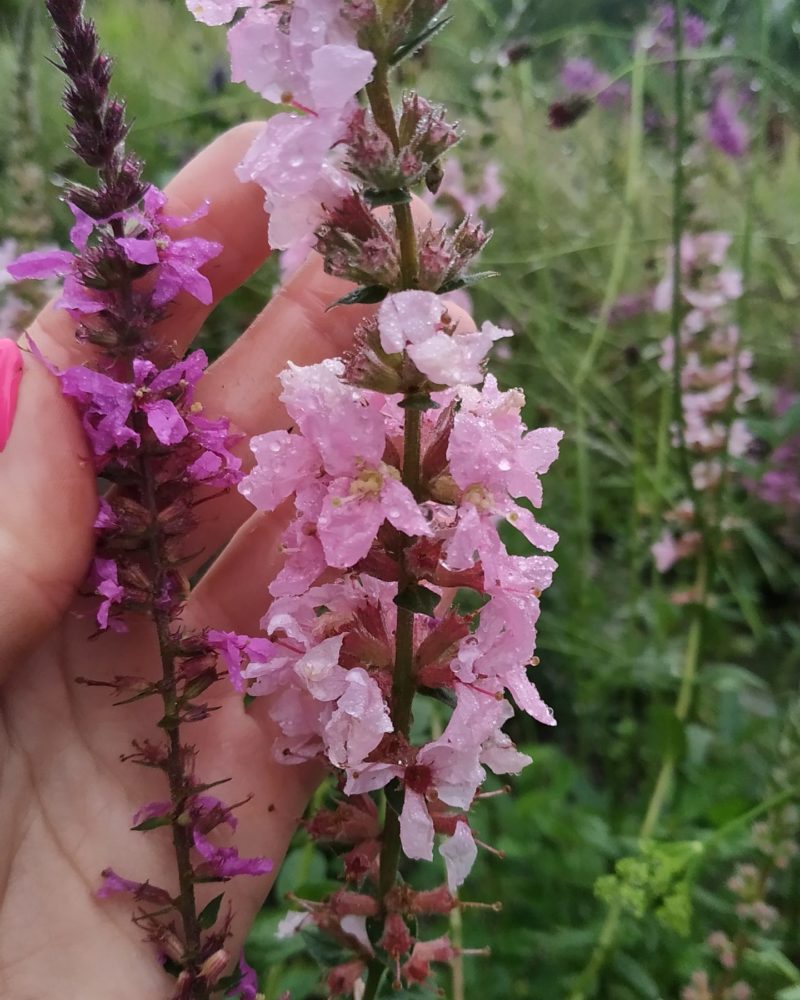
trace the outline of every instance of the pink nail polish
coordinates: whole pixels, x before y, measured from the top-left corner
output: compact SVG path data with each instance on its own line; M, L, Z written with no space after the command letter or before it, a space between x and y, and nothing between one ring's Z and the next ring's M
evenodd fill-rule
M1 338L0 343L0 452L4 449L10 436L17 405L19 386L23 370L22 354L16 342L7 338Z

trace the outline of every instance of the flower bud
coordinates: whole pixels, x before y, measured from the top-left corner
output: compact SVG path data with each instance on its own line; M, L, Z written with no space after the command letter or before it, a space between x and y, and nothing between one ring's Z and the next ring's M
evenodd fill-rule
M231 962L231 958L225 949L219 949L206 959L200 969L200 975L209 986L214 986L224 974Z

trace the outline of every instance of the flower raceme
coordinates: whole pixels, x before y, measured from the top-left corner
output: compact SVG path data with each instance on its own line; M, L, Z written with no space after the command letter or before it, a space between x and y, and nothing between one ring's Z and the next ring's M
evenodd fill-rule
M684 442L691 457L691 477L696 496L682 501L666 515L668 526L651 549L659 572L666 572L679 561L695 557L704 543L695 505L702 496L713 499L720 486L727 460L744 456L752 439L740 414L756 392L750 373L752 352L740 348L738 328L731 321L731 306L742 294L741 273L728 265L731 236L723 231L684 235L680 250L679 291L685 311L680 333L682 353L680 379ZM674 267L669 259L667 276L658 284L652 297L655 310L668 312L672 301ZM662 344L661 368L666 372L673 371L675 347L670 337ZM731 526L726 520L721 526L727 533Z
M355 329L352 349L343 357L302 368L290 364L279 378L292 431L273 431L250 442L256 463L239 488L258 510L270 512L290 501L295 512L281 539L282 568L269 587L272 599L257 637L211 632L206 639L218 652L237 691L265 698L276 729L274 756L288 765L322 760L337 780L335 802L308 820L309 835L340 847L348 888L321 902L300 900L281 926L281 936L313 924L340 945L341 959L326 978L329 993L377 996L382 968L393 970L395 986L425 983L433 962L451 962L457 952L446 937L419 941L413 918L448 914L478 852L469 809L481 798L486 772L515 775L529 762L502 729L517 706L547 726L555 720L526 672L535 648L540 594L551 582L556 563L547 555L511 556L498 528L548 553L558 539L533 513L542 503L541 479L557 456L561 432L550 428L528 431L520 418L525 397L517 390L503 392L484 369L488 353L511 333L487 322L478 330L465 329L448 299L476 279L468 270L490 236L468 213L461 221L442 214L420 227L408 210L412 187L424 184L434 196L447 175L441 161L461 136L441 109L413 92L394 105L388 87L388 70L435 28L444 1L298 0L278 3L187 0L190 11L207 24L227 24L244 8L228 35L234 77L284 110L271 117L238 171L264 188L271 246L288 251L283 264L293 268L312 247L320 253L327 272L360 286L336 305L379 303L374 316ZM424 894L398 880L398 858L432 860L437 837L447 884ZM433 732L410 725L422 697L446 714ZM385 789L385 819L381 822L373 796Z
M370 371L370 363L331 361L282 373L283 399L294 428L253 438L254 467L239 488L257 508L271 512L291 496L296 513L283 538L284 567L270 588L276 598L261 621L266 640L213 632L209 638L222 652L234 685L254 697L267 696L278 733L273 752L288 765L321 758L338 777L344 802L362 803L368 794L391 785L400 789L399 836L405 857L431 861L437 835L451 894L464 882L478 851L468 815L489 770L498 775L518 773L531 759L518 751L502 728L514 712L510 700L543 724L554 725L553 715L526 674L534 648L540 593L550 584L556 564L547 555L511 556L497 531L503 520L539 549L552 550L558 536L540 524L523 500L537 508L542 502L541 477L557 456L561 432L550 428L527 431L519 415L525 399L520 391L501 392L491 375L476 389L486 354L501 332L490 325L476 333L461 333L446 321L446 305L433 293L411 291L388 295L377 314L377 334L388 365L430 391L421 419L420 483L413 493L404 483L403 435L410 410L400 392L390 394L348 382L347 370ZM396 724L393 700L399 608L416 599L428 602L413 623L414 681L418 690L454 706L441 735L416 745ZM369 824L340 838L351 846L344 864L356 886L374 894L376 831ZM307 916L340 939L349 935L345 920L332 904ZM409 982L422 980L419 943L409 936L405 950L387 958L409 956L400 974ZM477 593L484 605L479 612L462 610L452 590ZM336 989L348 991L359 977L349 965ZM382 913L380 901L368 894L374 914Z

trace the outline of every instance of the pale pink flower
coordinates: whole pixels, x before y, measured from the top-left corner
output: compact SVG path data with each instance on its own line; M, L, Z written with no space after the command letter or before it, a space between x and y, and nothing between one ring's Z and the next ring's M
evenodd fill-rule
M510 331L503 330L487 321L479 331L471 332L450 331L446 306L438 295L430 292L406 291L388 296L381 305L378 317L381 345L388 354L395 354L405 350L418 369L434 383L443 386L453 386L477 384L483 380L482 365L495 341L512 335Z

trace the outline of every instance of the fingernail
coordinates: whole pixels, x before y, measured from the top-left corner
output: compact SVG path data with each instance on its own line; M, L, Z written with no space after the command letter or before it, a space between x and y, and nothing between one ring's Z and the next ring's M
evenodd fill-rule
M0 453L5 448L11 433L17 406L19 386L23 370L22 354L16 342L7 338L1 338L0 343Z

